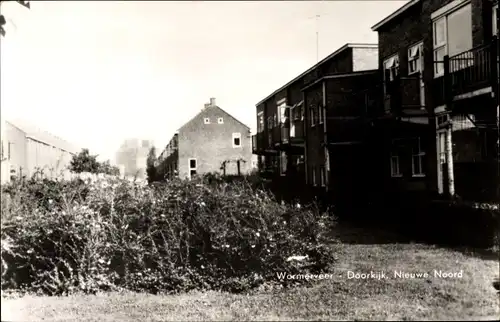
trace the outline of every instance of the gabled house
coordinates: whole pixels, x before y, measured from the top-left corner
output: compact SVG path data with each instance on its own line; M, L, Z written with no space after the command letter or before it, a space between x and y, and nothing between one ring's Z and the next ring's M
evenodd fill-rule
M498 67L496 2L487 0L412 0L371 28L379 33L379 54L381 71L380 88L382 92L386 119L378 119L373 132L381 135L370 135L383 143L383 148L378 147L381 163L373 169L381 169L378 180L400 191L419 191L432 194L451 195L457 194L465 198L476 199L491 199L498 195L498 79Z
M259 156L259 170L278 181L292 179L296 183L305 183L308 176L307 155L313 161L315 151L311 150L311 154L307 154L309 138L306 139L306 135L313 135L306 132L306 116L309 106L306 102L303 89L312 84L317 84L318 80L334 75L339 79L344 75L377 69L378 63L378 49L376 44L357 44L349 43L334 52L280 88L270 94L256 105L257 123L257 134L253 136L253 153Z
M180 128L160 155L158 166L167 177L176 176L183 178L191 178L192 176L211 172L216 172L227 175L239 175L246 174L252 171L252 155L250 130L248 126L244 124L216 105L215 97L211 99L198 114Z

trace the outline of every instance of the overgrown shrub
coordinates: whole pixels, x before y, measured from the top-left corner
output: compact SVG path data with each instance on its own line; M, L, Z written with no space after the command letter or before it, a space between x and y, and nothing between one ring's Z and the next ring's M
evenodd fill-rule
M258 181L236 180L229 182L215 176L208 176L189 181L177 180L146 185L115 178L102 179L96 182L72 181L18 181L2 188L2 289L19 289L50 294L66 294L81 291L89 293L117 288L151 292L174 292L195 289L213 289L237 292L272 282L277 282L277 272L292 273L323 272L333 257L323 238L333 222L331 217L312 206L284 205L275 201L261 186ZM299 255L307 256L307 261L300 265L286 259Z

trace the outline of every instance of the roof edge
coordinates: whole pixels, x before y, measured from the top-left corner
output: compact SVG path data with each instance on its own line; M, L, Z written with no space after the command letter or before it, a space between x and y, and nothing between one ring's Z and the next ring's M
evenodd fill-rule
M276 90L271 94L266 97L257 103L256 106L261 104L285 88L289 86L302 77L330 59L336 56L345 50L349 48L378 48L378 43L347 43L341 47L333 52L311 67L287 83Z
M301 91L307 90L309 88L314 86L323 81L330 79L336 79L346 77L352 77L365 75L377 73L380 70L376 69L369 69L371 70L366 70L347 73L342 73L327 75L320 78L312 83L307 85L302 88L301 87Z
M420 2L420 0L409 0L407 3L376 24L372 27L372 31L377 31L383 26L402 14L414 5Z

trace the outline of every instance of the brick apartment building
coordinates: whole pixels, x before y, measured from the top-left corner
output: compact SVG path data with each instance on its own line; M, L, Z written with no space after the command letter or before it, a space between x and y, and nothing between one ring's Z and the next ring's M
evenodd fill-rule
M378 149L388 157L376 167L383 170L386 184L400 190L420 191L433 194L455 194L472 199L493 198L498 189L498 105L497 43L496 2L487 0L412 0L372 28L379 33L379 51L384 105L391 124L390 136L383 139L385 149Z
M160 155L158 161L158 171L169 177L177 175L181 178L190 178L194 175L215 172L228 175L246 174L252 170L252 157L250 128L216 105L216 98L211 98L209 103L205 104L204 109L180 128Z
M412 0L371 28L379 35L379 45L363 46L347 45L257 104L258 133L253 137L253 153L259 155L260 170L271 169L271 174L283 176L301 160L305 163L299 176L318 194L327 192L330 199L342 200L371 195L374 200L391 199L408 196L424 196L432 198L439 196L456 195L475 200L499 198L499 162L498 53L498 2L488 0ZM357 68L360 59L368 62Z
M373 74L373 72L364 72L378 69L378 52L376 44L354 44L348 43L268 96L256 105L257 117L257 134L253 136L253 153L258 155L259 170L278 181L282 178L295 180L299 183L304 183L307 177L312 184L311 166L324 157L323 150L314 136L320 132L309 131L305 123L309 108L319 102L308 99L303 89L309 86L322 88L323 81L330 86L332 91L339 90L352 91L358 86L364 86L363 82L350 81L352 73L354 79L364 79L364 75ZM320 179L320 170L318 170L318 183Z

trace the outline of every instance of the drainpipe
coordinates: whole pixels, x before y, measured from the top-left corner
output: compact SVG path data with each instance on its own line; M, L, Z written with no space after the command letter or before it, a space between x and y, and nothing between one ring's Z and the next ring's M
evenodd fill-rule
M448 113L449 117L447 126L445 147L448 177L448 189L449 197L452 198L455 196L454 173L453 151L452 138L452 132L453 128L452 119L451 113ZM445 100L446 110L450 111L451 109L452 97L450 79L450 73L449 69L450 63L448 54L444 58L444 71L445 93Z

